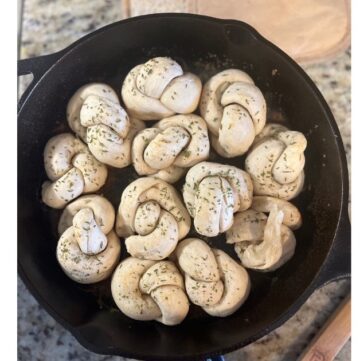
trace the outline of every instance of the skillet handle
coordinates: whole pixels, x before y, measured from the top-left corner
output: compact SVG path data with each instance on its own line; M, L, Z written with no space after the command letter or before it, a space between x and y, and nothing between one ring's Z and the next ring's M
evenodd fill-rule
M351 274L351 227L349 218L347 212L343 212L343 215L340 221L338 229L336 234L334 243L327 260L324 266L320 272L317 283L316 288L320 288L330 282L344 278L350 278Z
M18 60L17 67L18 77L23 75L32 74L33 78L31 82L27 88L19 101L18 105L18 109L20 109L24 101L28 95L37 83L41 78L50 68L53 65L61 58L63 51L62 51L51 54L37 57L35 57L26 59Z

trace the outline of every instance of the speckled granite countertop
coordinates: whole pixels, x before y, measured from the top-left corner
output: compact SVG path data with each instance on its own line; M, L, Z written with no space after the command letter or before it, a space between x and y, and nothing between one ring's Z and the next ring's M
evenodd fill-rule
M61 49L93 30L117 20L121 19L121 0L25 0L23 18L23 29L20 56L24 58L47 54ZM225 355L226 360L256 361L295 361L298 355L312 338L328 317L350 290L350 280L342 280L328 285L316 291L293 317L282 326L262 339L238 351ZM83 348L66 330L50 317L30 294L19 278L18 285L18 359L22 361L37 360L41 361L48 360L85 360L89 361L126 360L121 358L96 355ZM304 68L317 85L330 105L341 131L350 164L350 88L351 54L348 50L330 61L304 66ZM350 340L337 357L337 361L350 361ZM27 80L21 80L20 89L25 86Z

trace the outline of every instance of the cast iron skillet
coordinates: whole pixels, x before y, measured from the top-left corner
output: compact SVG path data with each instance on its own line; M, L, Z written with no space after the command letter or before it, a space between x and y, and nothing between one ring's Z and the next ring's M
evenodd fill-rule
M183 14L162 14L133 18L107 26L83 38L64 50L55 54L19 61L19 75L33 73L34 80L20 101L18 117L18 245L19 273L27 286L42 306L86 347L97 353L126 356L141 359L198 359L228 352L249 344L273 330L293 315L315 289L327 282L350 275L350 225L347 213L348 197L348 175L345 154L339 131L327 104L311 80L297 64L248 25L238 21ZM40 200L40 187L45 178L42 154L46 142L51 136L67 130L65 110L70 96L82 85L91 81L102 81L110 84L120 93L122 81L131 68L153 56L171 56L186 69L198 74L205 80L215 73L229 67L236 67L248 72L265 95L269 109L269 120L283 122L305 134L308 140L306 155L306 188L295 201L302 211L305 225L295 233L298 241L295 255L285 266L272 273L251 272L252 290L248 299L238 312L224 319L210 317L194 306L186 320L180 326L170 327L154 322L137 322L126 317L117 310L110 297L108 281L94 286L81 286L67 278L56 262L55 251L57 241L56 226L60 212L48 209ZM100 192L111 199L117 209L122 189L137 176L132 167L118 170L112 169L106 186ZM233 247L225 245L223 236L208 240L212 245L222 248L235 257ZM221 161L243 167L243 157ZM212 153L211 160L221 160Z

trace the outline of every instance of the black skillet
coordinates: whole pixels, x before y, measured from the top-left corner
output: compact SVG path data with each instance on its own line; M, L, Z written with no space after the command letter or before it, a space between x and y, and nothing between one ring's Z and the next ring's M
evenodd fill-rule
M299 66L278 48L266 40L247 24L237 21L182 14L162 14L134 18L109 25L81 39L69 47L55 54L19 61L18 67L19 75L33 73L35 79L20 100L18 118L18 254L19 272L26 285L42 306L86 347L96 353L126 356L141 359L199 359L228 352L244 346L265 335L289 319L315 290L329 281L350 276L350 225L347 211L348 201L348 174L345 154L339 131L327 104L314 84ZM155 322L137 322L126 317L115 308L109 293L109 285L106 281L94 286L81 286L67 278L56 262L55 251L57 241L56 224L60 212L48 209L40 200L40 187L45 178L42 154L45 143L53 135L69 130L66 124L65 113L67 101L80 86L91 81L102 81L110 84L120 93L122 81L131 67L155 56L171 56L186 69L200 75L203 81L224 68L234 67L247 71L265 95L269 109L269 121L284 122L293 129L303 132L309 141L306 151L306 188L295 201L303 212L304 224L296 233L298 243L295 255L288 263L277 271L263 274L250 271L252 290L247 302L233 315L224 319L209 317L195 306L181 325L171 328ZM101 192L110 198L117 208L123 188L137 176L132 167L119 170L112 169L107 184ZM224 244L224 236L208 240L211 244L224 249L234 256L233 248ZM221 161L243 167L243 157ZM222 160L212 154L212 160Z

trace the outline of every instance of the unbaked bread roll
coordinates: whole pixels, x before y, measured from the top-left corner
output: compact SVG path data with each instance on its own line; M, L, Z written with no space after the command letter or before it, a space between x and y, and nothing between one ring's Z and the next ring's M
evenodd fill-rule
M108 174L106 166L98 161L89 151L86 145L69 133L63 133L53 137L47 142L44 152L44 162L46 174L51 181L44 182L42 189L42 199L44 203L53 208L63 208L67 203L76 198L83 193L90 193L99 190L105 183Z
M108 277L112 272L119 260L121 247L119 240L113 230L115 216L115 212L110 202L103 197L96 195L89 195L81 197L68 205L64 210L61 216L58 229L61 236L58 242L57 249L57 258L60 265L66 274L76 282L86 284L98 282Z
M122 98L130 115L141 120L159 120L177 113L182 114L187 114L191 113L197 108L201 93L202 85L200 79L195 75L191 73L184 73L180 65L175 61L166 57L156 57L143 64L136 66L129 72L124 81L122 88Z
M209 162L201 162L194 166L188 171L183 189L183 195L186 206L190 214L194 219L194 225L198 233L207 236L212 237L224 232L230 228L233 222L233 214L239 211L243 211L247 209L251 206L253 192L253 188L250 176L244 171L233 166Z
M143 260L132 257L129 257L120 263L113 275L111 285L111 290L114 301L121 311L127 316L135 320L144 321L155 320L166 325L175 325L181 323L188 313L189 307L189 303L186 295L182 276L174 264L169 261L163 261L157 262L149 260Z
M185 287L190 300L195 304L203 308L205 312L213 316L221 317L225 317L235 312L245 301L248 296L250 289L250 279L246 270L223 251L211 248L202 240L195 238L189 238L180 242L176 249L176 255L179 266L185 275Z
M259 195L267 195L287 200L291 200L299 194L303 187L305 177L304 172L305 158L304 154L307 144L305 136L301 132L286 130L285 126L276 126L269 124L263 129L265 134L260 134L259 139L255 139L255 144L246 157L245 166L246 171L251 175L254 187L254 194Z
M256 87L249 75L242 71L237 69L227 69L210 78L204 86L202 93L200 104L200 111L208 126L212 145L218 153L224 157L233 157L244 154L251 146L257 134L261 132L265 125L266 119L266 103L263 95L259 88Z
M193 114L187 115L177 115L164 119L159 122L152 128L147 128L139 132L135 137L132 146L132 158L135 169L139 175L152 175L157 178L160 178L170 183L176 182L184 173L186 169L208 158L210 146L208 136L206 122L200 117Z
M129 118L126 112L121 106L118 98L114 90L108 85L101 83L90 83L77 90L70 100L67 107L67 117L69 125L73 131L81 137L87 144L92 154L101 162L117 168L122 168L128 166L131 162L131 142L136 132L144 128L144 123L134 118Z
M190 217L179 196L174 187L162 180L151 177L144 177L136 180L129 184L123 191L118 211L116 227L117 234L121 237L126 238L125 242L127 250L133 257L150 260L161 260L167 257L175 248L179 240L185 237L189 231L190 227Z
M275 198L269 197L254 197L252 209L236 214L233 226L226 233L227 243L235 244L235 250L239 257L244 267L266 272L275 270L280 267L292 257L295 251L296 241L292 229L297 229L301 224L301 215L298 209L289 202ZM268 217L265 213L269 213Z

